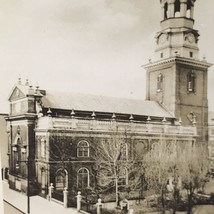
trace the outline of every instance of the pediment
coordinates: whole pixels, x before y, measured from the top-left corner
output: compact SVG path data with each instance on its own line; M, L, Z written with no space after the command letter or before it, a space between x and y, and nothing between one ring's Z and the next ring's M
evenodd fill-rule
M12 91L9 97L9 101L11 101L21 99L27 96L26 95L23 91L24 90L22 90L17 86L15 86Z

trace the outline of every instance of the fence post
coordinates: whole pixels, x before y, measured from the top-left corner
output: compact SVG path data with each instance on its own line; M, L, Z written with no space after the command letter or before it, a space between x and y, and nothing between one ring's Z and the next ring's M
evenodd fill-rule
M134 214L134 210L133 209L129 209L129 214Z
M99 197L98 202L96 205L97 205L97 214L101 214L101 210L102 206L101 199Z
M4 168L1 168L2 181L3 180L4 180L5 171Z
M51 201L52 197L52 193L54 188L53 185L53 183L50 183L48 197L49 197L49 201Z
M66 187L65 186L63 193L63 199L64 207L67 208L68 206L68 192Z
M78 191L77 198L77 211L80 211L81 207L81 200L82 198L81 193L82 192Z

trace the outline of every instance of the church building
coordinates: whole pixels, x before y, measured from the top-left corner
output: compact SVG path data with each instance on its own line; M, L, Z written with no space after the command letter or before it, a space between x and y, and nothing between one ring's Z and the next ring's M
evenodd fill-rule
M208 143L208 111L207 88L207 72L211 64L204 59L200 61L198 47L199 33L194 28L194 19L193 15L195 0L161 0L160 3L162 12L161 29L156 36L155 62L151 60L145 67L147 74L146 100L142 100L108 97L103 96L51 91L31 86L27 79L24 84L20 79L13 89L9 97L10 107L10 113L6 120L9 137L9 187L26 193L27 179L30 179L31 194L39 194L46 197L49 185L53 182L54 190L53 197L62 201L63 189L67 188L69 194L74 195L79 191L89 187L93 188L97 183L93 172L95 161L94 154L97 145L115 136L119 136L124 139L121 155L131 158L136 150L148 150L162 140L173 142L177 145L192 146L195 142ZM120 185L126 185L129 181L129 172L127 172L124 181L122 174Z

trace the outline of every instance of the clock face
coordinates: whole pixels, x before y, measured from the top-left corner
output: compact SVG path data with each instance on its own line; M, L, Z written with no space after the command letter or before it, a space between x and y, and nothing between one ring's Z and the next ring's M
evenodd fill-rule
M159 38L160 43L163 44L165 43L167 39L167 35L165 34L161 34L161 36Z
M187 41L188 39L189 43L194 43L195 41L195 36L191 33L190 32L187 36Z

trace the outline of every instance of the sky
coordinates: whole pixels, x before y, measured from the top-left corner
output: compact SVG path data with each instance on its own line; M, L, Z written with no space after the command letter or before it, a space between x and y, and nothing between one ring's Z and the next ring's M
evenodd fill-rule
M130 98L145 99L146 82L145 77L145 71L141 66L147 63L149 58L153 56L155 45L154 35L160 30L160 0L44 0L0 0L0 104L0 113L4 113L9 111L7 99L12 89L20 76L24 82L27 77L33 86L38 84L42 89L66 91ZM199 45L201 57L206 56L208 62L214 62L214 56L213 39L214 1L206 0L197 0L195 4L195 29L199 30L200 35ZM214 111L214 96L211 94L214 89L214 67L209 70L209 85L208 89L209 95L210 110Z

